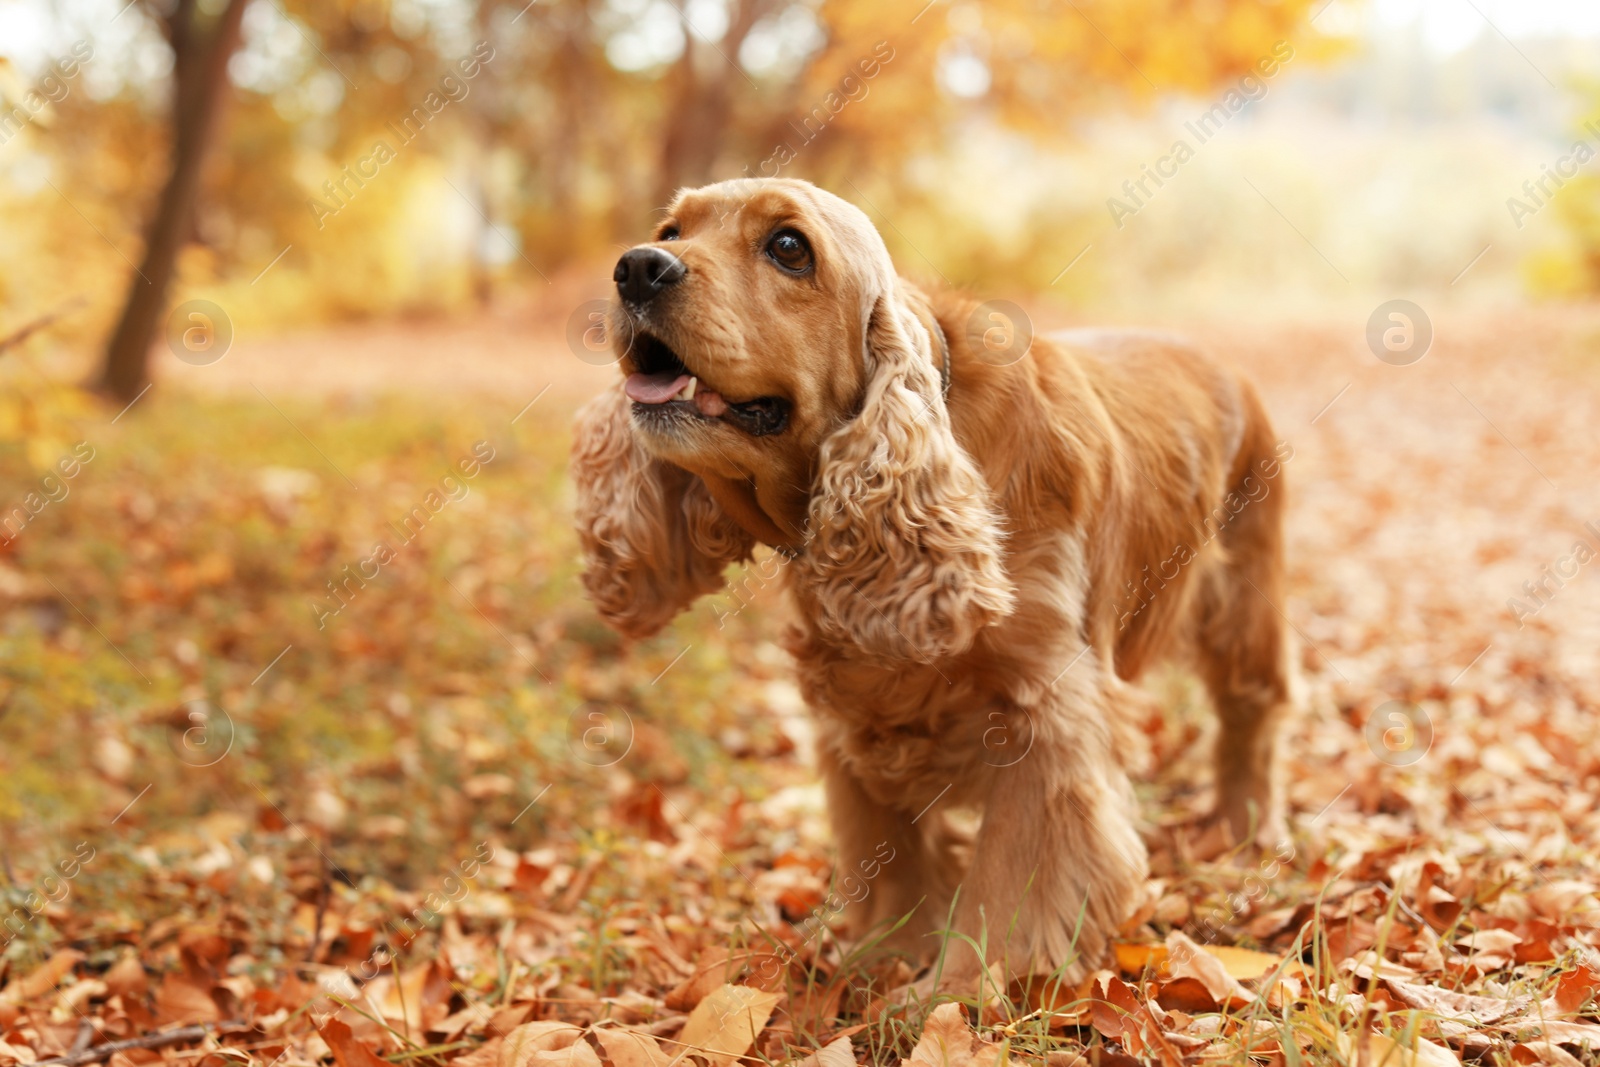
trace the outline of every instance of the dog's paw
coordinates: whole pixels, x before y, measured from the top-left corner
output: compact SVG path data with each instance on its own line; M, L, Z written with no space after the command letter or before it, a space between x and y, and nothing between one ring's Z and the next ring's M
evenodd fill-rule
M1221 790L1208 822L1220 824L1231 839L1230 846L1254 846L1261 849L1272 849L1288 839L1288 827L1281 798L1263 780L1235 784Z
M986 971L976 966L947 966L943 968L930 968L918 979L891 989L884 997L869 1008L869 1017L876 1019L884 1015L909 1017L929 1008L937 1001L956 1000L986 1007L995 1002L1006 988L1003 967L996 961Z
M1253 806L1249 811L1229 813L1219 808L1207 814L1170 827L1171 843L1177 853L1190 861L1212 862L1232 855L1232 860L1249 866L1260 856L1279 849L1290 840L1287 820L1279 813L1272 813L1264 820L1255 819Z

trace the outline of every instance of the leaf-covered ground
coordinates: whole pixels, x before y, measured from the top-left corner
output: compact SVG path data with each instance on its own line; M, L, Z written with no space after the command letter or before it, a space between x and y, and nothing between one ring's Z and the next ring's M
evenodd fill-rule
M1555 311L1441 315L1433 351L1409 368L1379 364L1362 344L1363 312L1311 322L1192 327L1259 380L1293 456L1289 617L1301 636L1307 700L1285 743L1293 835L1269 854L1221 854L1189 828L1205 808L1211 720L1186 676L1157 674L1139 781L1154 876L1113 960L1084 987L1005 986L963 1006L884 1005L908 969L814 931L837 904L806 719L777 642L785 610L773 588L738 577L657 639L627 648L596 622L579 592L565 472L566 422L596 374L560 350L509 364L492 394L467 384L399 395L295 387L263 364L256 386L203 393L166 380L124 417L17 373L3 397L5 514L36 490L47 501L0 551L0 952L0 1066L38 1061L375 1067L377 1061L493 1067L662 1067L688 1056L709 1063L1000 1063L1599 1063L1600 823L1600 558L1600 312ZM448 359L516 347L467 333ZM41 480L71 456L76 474Z

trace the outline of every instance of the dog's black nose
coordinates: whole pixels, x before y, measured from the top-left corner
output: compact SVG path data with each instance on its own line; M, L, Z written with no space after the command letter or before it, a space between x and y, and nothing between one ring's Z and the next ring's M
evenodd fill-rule
M642 305L651 301L663 290L681 280L688 271L683 262L669 252L655 247L644 246L631 249L622 255L615 267L613 276L619 293L624 300L635 305Z

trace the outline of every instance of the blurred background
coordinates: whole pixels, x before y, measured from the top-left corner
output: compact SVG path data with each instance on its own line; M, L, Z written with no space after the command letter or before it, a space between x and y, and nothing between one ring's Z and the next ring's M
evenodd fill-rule
M33 1L0 5L7 323L72 307L55 331L80 340L90 371L134 290L158 307L201 296L222 305L245 340L329 323L459 314L540 300L566 279L593 286L597 266L636 238L675 188L746 173L805 177L876 208L907 269L983 290L1046 292L1065 308L1089 299L1147 308L1152 299L1213 308L1243 288L1276 304L1350 291L1444 289L1484 246L1493 245L1458 293L1575 297L1597 286L1594 175L1586 171L1543 212L1522 189L1570 149L1596 111L1600 13L1576 0L1303 2L947 3L876 6L771 0L613 0L603 3L182 3ZM1124 188L1181 140L1195 151L1144 210ZM1226 133L1203 142L1185 129L1275 54L1274 72L1243 87L1243 108L1228 107ZM1323 252L1338 274L1281 239L1286 220ZM1513 222L1505 201L1514 195L1538 213ZM1108 198L1136 209L1113 222ZM1088 244L1093 250L1063 278L1064 266Z
M1297 734L1296 808L1314 812L1362 781L1345 805L1395 811L1395 786L1374 784L1362 723L1386 699L1434 709L1437 774L1489 744L1470 724L1560 691L1567 712L1593 707L1598 635L1592 575L1529 615L1510 604L1600 511L1592 486L1600 330L1600 8L1590 0L515 0L0 0L0 874L18 908L36 873L91 840L98 858L67 905L33 914L4 952L37 955L66 929L133 938L158 914L200 914L256 892L263 944L318 943L330 887L422 886L484 838L504 846L506 885L553 911L591 910L568 947L599 989L620 965L604 917L680 877L738 895L726 858L757 866L800 853L814 893L827 856L800 701L779 649L780 595L747 577L652 641L628 648L599 624L580 594L564 461L572 410L616 375L586 333L618 252L641 238L674 189L745 174L809 178L867 210L908 278L1018 302L1037 325L1142 325L1185 330L1249 368L1296 451L1292 617L1304 637L1314 725ZM1205 717L1176 681L1149 733L1159 772L1140 789L1174 819L1203 809ZM1387 359L1367 338L1377 308L1411 300L1429 337L1411 360ZM669 847L703 851L693 827L718 844L694 874L660 862ZM1464 666L1488 688L1444 725Z

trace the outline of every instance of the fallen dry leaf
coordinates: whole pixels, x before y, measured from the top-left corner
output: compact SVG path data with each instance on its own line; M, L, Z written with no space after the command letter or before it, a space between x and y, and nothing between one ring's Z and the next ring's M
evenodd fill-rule
M132 953L121 956L102 978L111 994L126 998L141 997L148 991L148 976L137 955Z
M495 1037L477 1048L462 1054L450 1061L453 1067L498 1067L500 1051L504 1043L504 1038Z
M691 975L667 994L663 1001L667 1008L682 1011L690 1011L715 989L727 983L733 976L729 950L721 946L711 946L704 950L696 960Z
M1282 965L1284 961L1282 956L1234 946L1208 944L1201 946L1203 952L1221 962L1227 975L1237 981L1251 981L1262 977Z
M53 955L41 966L24 977L10 982L0 994L0 1000L15 1004L34 998L52 990L66 974L86 958L84 954L74 949L63 949Z
M1545 1002L1544 1015L1572 1015L1590 1006L1600 985L1600 973L1581 963L1576 969L1565 973L1559 978L1554 994Z
M1162 1023L1146 1004L1141 1003L1132 988L1115 975L1103 973L1093 979L1091 987L1095 994L1091 1002L1091 1024L1103 1035L1119 1042L1132 1053L1151 1053L1166 1067L1181 1067L1184 1057L1167 1038Z
M594 1030L594 1035L613 1067L670 1067L674 1058L666 1054L652 1035L632 1030L601 1027Z
M365 988L366 998L391 1027L410 1038L441 1023L449 1014L448 1007L453 991L448 963L442 958L436 958L403 972L398 979L391 973L381 974Z
M584 1029L571 1023L552 1021L536 1021L523 1024L507 1035L500 1049L497 1067L602 1067L599 1057L583 1038Z
M1485 972L1498 970L1511 966L1515 961L1515 948L1523 938L1509 930L1493 929L1477 930L1465 938L1457 940L1456 947L1468 956L1470 962Z
M169 973L164 978L155 996L157 1019L163 1024L188 1024L217 1021L222 1018L220 1010L210 993L177 973Z
M1525 1010L1531 1004L1531 998L1497 998L1461 993L1432 986L1419 985L1396 978L1384 978L1383 985L1395 999L1407 1007L1425 1012L1436 1019L1460 1023L1473 1028L1481 1028L1500 1021L1508 1015Z
M783 994L766 992L747 986L723 985L704 997L690 1014L678 1039L684 1045L703 1054L713 1064L726 1065L745 1053L753 1045Z
M1527 895L1528 902L1545 918L1555 921L1571 921L1576 915L1594 919L1600 911L1600 905L1597 901L1597 889L1590 883L1567 879L1553 881L1530 890Z
M1518 1023L1508 1023L1505 1028L1523 1035L1532 1036L1536 1035L1559 1044L1583 1047L1593 1050L1600 1050L1600 1024L1559 1020L1530 1018Z
M1227 976L1237 981L1246 981L1258 979L1284 963L1283 957L1244 948L1195 943L1180 932L1174 931L1197 951L1220 962ZM1118 942L1112 947L1119 972L1135 977L1150 969L1164 978L1172 975L1169 966L1170 947L1165 944L1139 944Z
M1005 1041L991 1044L982 1041L969 1025L962 1005L952 1002L939 1005L928 1017L921 1037L908 1058L902 1062L905 1067L992 1067L1002 1061L1008 1046Z
M338 1067L386 1067L387 1062L356 1038L349 1026L335 1018L327 1021L319 1028L319 1032L334 1057Z
M1363 1050L1357 1038L1348 1034L1338 1034L1338 1045L1343 1055L1353 1062L1358 1058L1370 1067L1461 1067L1461 1059L1447 1048L1421 1038L1416 1039L1415 1047L1405 1047L1386 1035L1369 1031L1366 1035Z
M1204 982L1192 977L1180 977L1160 983L1154 999L1162 1008L1169 1011L1181 1011L1192 1014L1215 1012L1221 1004Z
M24 1044L10 1043L0 1039L0 1062L11 1064L30 1064L35 1062L38 1058L31 1048Z
M788 1067L856 1067L855 1053L850 1038L846 1035L837 1038L820 1049L792 1062Z
M1512 1050L1513 1061L1518 1064L1539 1065L1546 1067L1584 1067L1583 1062L1553 1043L1541 1040L1515 1045Z
M1207 952L1180 931L1173 931L1168 935L1166 969L1175 978L1191 978L1201 983L1216 1004L1238 1007L1248 1004L1256 998L1231 975L1222 960Z

